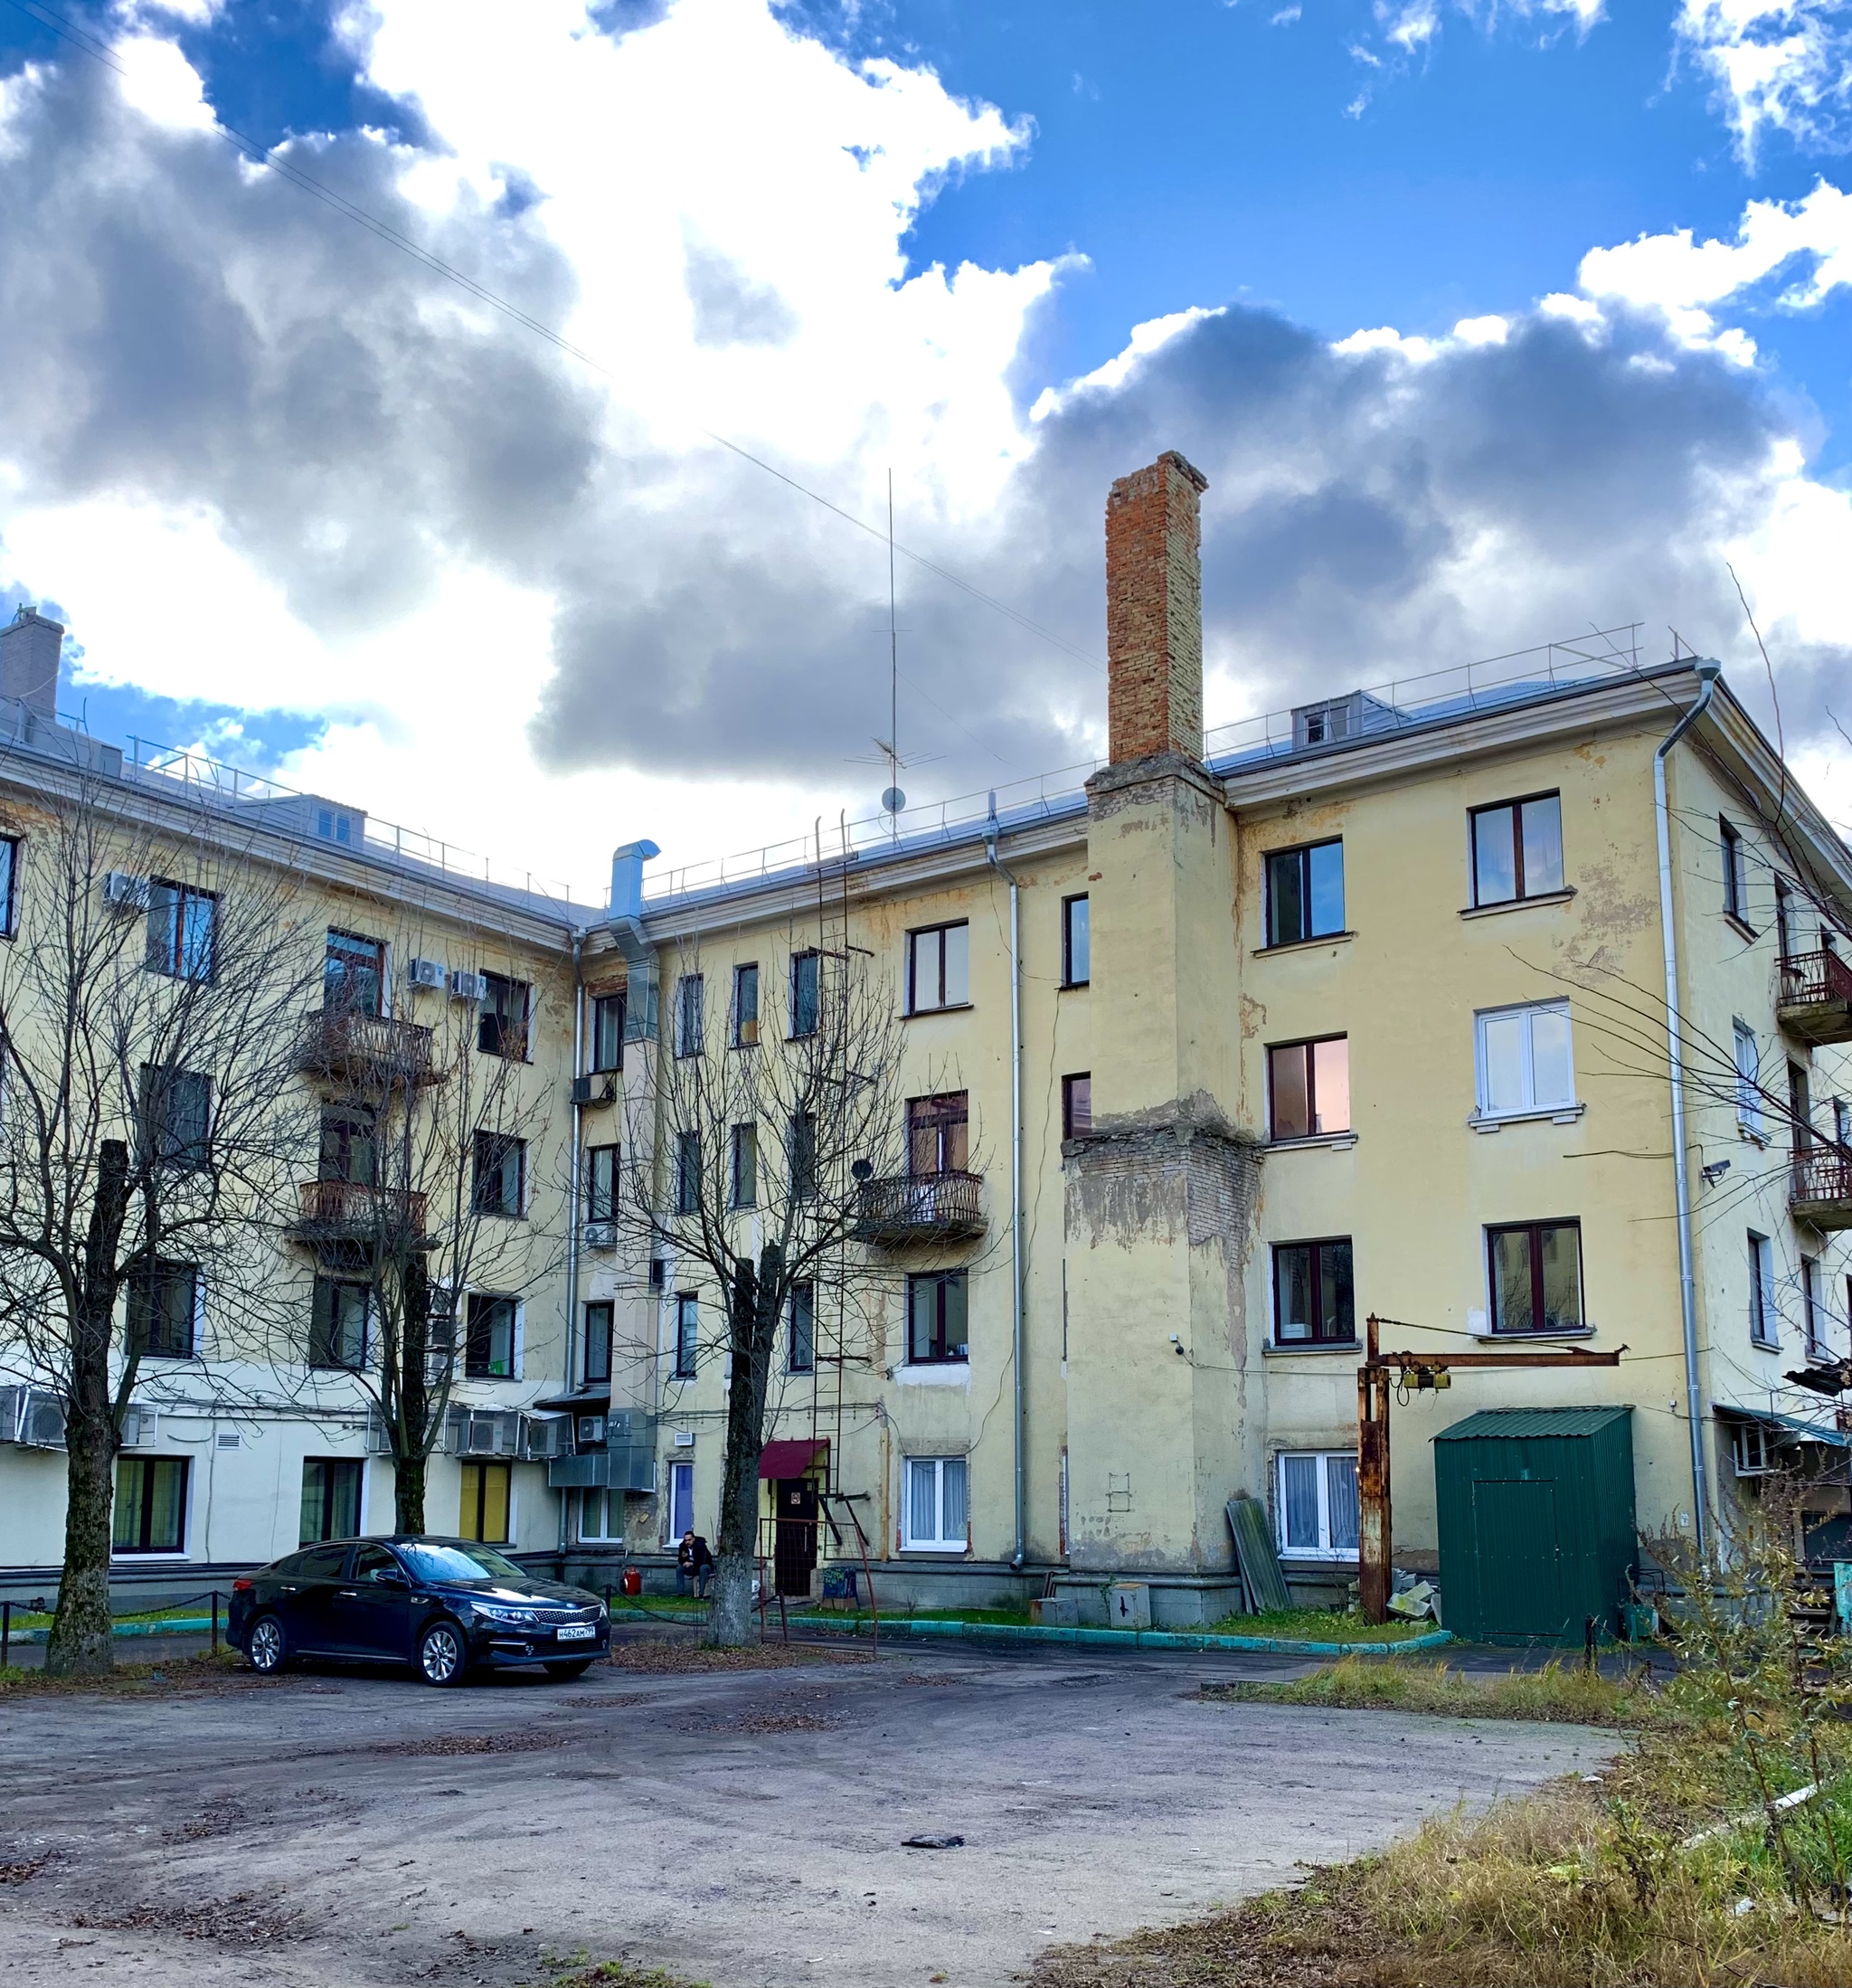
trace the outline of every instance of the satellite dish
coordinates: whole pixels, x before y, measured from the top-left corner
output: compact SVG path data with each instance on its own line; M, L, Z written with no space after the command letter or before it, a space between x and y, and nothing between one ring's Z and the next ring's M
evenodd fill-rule
M906 806L906 797L903 791L897 787L890 787L881 795L881 805L885 811L897 815Z
M873 1177L874 1169L873 1163L864 1157L853 1162L851 1169L852 1175L857 1181L865 1181Z

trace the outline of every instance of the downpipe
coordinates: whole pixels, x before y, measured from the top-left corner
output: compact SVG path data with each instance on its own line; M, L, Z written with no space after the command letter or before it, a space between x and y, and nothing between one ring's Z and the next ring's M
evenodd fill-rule
M1671 1119L1682 1330L1693 1487L1695 1542L1701 1559L1707 1555L1710 1537L1708 1471L1705 1457L1702 1395L1699 1373L1685 1095L1685 1066L1673 899L1673 876L1666 765L1670 752L1708 710L1722 666L1704 658L1693 666L1701 684L1700 695L1654 753L1653 772L1662 940L1668 1019Z
M1011 1150L1013 1349L1013 1440L1015 1538L1011 1567L1020 1573L1026 1561L1025 1434L1024 1228L1022 1179L1022 1037L1020 1017L1019 883L999 858L996 792L992 790L985 837L987 863L1008 884L1011 1037Z
M581 1226L580 1219L582 1123L582 1108L576 1099L577 1081L581 1073L583 1052L584 996L582 971L583 934L575 931L572 941L573 1002L572 1085L566 1273L565 1389L571 1395L576 1385L577 1328L579 1311ZM572 1500L570 1492L562 1491L559 1501L559 1548L562 1564L569 1544L569 1510Z

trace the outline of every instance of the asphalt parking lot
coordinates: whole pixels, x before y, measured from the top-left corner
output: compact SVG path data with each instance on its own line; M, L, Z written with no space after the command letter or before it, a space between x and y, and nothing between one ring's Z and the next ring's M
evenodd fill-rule
M1202 1682L1305 1668L1291 1659L992 1654L960 1649L713 1673L640 1675L602 1666L572 1685L513 1672L461 1691L434 1692L406 1677L330 1669L206 1683L162 1697L17 1695L0 1713L0 1962L10 1983L277 1984L540 1983L562 1955L624 1958L728 1988L1006 1983L1042 1947L1196 1915L1218 1902L1290 1879L1299 1860L1332 1860L1379 1844L1427 1813L1602 1765L1615 1737L1588 1730L1201 1701ZM902 1840L917 1832L962 1834L959 1849L908 1850Z

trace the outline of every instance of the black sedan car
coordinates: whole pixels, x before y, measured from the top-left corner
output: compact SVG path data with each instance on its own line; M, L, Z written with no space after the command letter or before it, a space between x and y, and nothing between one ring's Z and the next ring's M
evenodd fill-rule
M553 1679L575 1678L609 1650L609 1614L598 1597L584 1590L537 1578L490 1548L465 1540L417 1536L330 1542L304 1548L233 1583L227 1637L258 1671L272 1675L298 1655L414 1663L429 1683L444 1688L463 1683L472 1670L506 1665L542 1665Z

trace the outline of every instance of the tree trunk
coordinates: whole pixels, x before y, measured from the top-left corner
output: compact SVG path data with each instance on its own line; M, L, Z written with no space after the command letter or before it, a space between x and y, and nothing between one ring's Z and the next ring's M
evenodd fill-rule
M395 1531L401 1534L420 1534L424 1532L428 1457L420 1455L394 1458Z
M718 1646L742 1647L753 1639L751 1583L756 1559L759 1511L759 1468L781 1256L776 1245L768 1245L757 1272L749 1259L736 1260L729 1328L732 1364L716 1562L715 1597L709 1625L708 1642Z
M396 1377L399 1412L394 1461L395 1530L402 1534L422 1534L426 1529L426 1495L430 1444L429 1416L429 1285L425 1258L414 1253L407 1264L402 1282L403 1298L399 1373Z
M64 1554L57 1608L46 1651L45 1671L52 1676L99 1675L113 1669L112 1619L109 1587L115 1463L118 1434L114 1417L109 1361L116 1296L115 1262L127 1207L128 1148L121 1141L101 1143L97 1183L84 1251L84 1282L71 1322L71 1368L66 1406L67 1504Z

